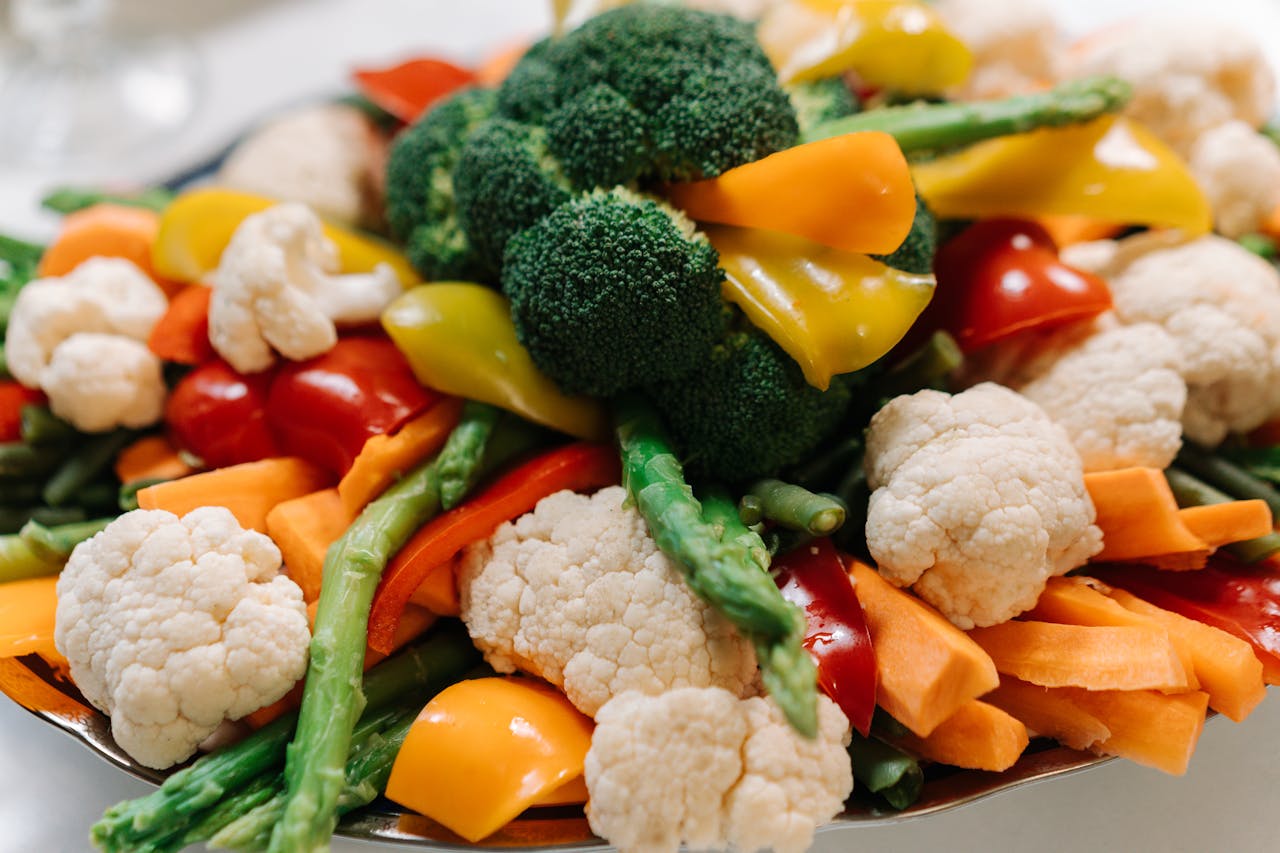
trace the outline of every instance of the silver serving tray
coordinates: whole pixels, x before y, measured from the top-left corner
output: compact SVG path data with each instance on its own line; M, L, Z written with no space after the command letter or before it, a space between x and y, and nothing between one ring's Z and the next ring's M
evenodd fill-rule
M344 817L337 834L350 838L391 842L433 850L458 851L480 848L606 850L611 848L591 833L580 807L533 808L480 844L471 844L428 818L404 812L384 799ZM928 768L920 801L904 811L890 811L853 799L826 829L868 825L886 825L954 809L1020 786L1088 769L1113 760L1061 747L1047 741L1035 741L1014 767L1002 773L963 771L939 767ZM159 785L170 773L139 766L112 740L109 718L88 704L76 687L34 655L22 658L0 659L0 692L41 719L83 742L90 750L134 777Z

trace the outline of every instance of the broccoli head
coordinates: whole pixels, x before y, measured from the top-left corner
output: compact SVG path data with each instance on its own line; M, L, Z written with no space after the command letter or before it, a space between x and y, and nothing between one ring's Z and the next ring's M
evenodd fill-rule
M695 371L676 380L649 384L648 391L686 457L689 470L698 476L733 483L776 475L783 468L801 461L838 427L852 400L852 380L838 376L825 392L808 384L796 363L765 334L751 327L731 331L715 346L709 359Z
M917 195L916 202L916 213L909 232L903 243L893 252L887 255L873 255L872 257L893 268L916 274L927 274L932 272L934 259L939 241L938 225L934 216L922 198Z
M729 16L701 12L674 5L638 3L600 14L561 38L537 43L519 63L499 92L499 112L516 119L556 128L550 139L552 153L562 159L579 187L604 186L646 178L689 180L712 176L795 144L799 132L790 99L777 82L774 70L756 40L752 26ZM603 133L600 122L617 122L619 127Z
M838 76L792 84L785 87L795 111L802 136L812 128L831 120L843 118L857 113L860 108L859 99L846 84L842 77Z
M590 193L560 207L509 241L501 274L517 334L539 368L567 392L606 397L653 380L672 379L699 368L724 330L720 288L723 277L714 248L681 213L630 191L620 188Z
M467 89L449 97L396 137L389 154L386 178L386 215L393 234L405 243L408 259L426 279L484 279L488 271L475 252L458 222L452 175L468 135L494 113L497 95L491 90Z

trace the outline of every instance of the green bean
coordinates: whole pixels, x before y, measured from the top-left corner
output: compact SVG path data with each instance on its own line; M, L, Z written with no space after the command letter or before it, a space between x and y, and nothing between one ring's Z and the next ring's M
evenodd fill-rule
M766 518L790 530L805 531L813 536L827 536L836 531L845 522L846 510L842 504L823 495L813 493L802 487L773 479L765 479L757 482L750 487L750 494L759 500Z
M1234 497L1216 489L1184 471L1171 467L1165 471L1165 476L1179 506L1183 507L1213 505L1233 501ZM1222 548L1245 563L1258 562L1272 555L1280 552L1280 534L1271 532L1259 537L1227 544Z
M21 408L21 436L23 441L35 445L63 445L83 438L83 435L68 423L54 415L46 406L34 405L26 405Z
M6 479L27 480L44 476L58 468L65 458L65 453L57 448L39 447L22 442L0 443L0 478ZM0 483L0 489L8 487L9 483Z
M129 430L119 430L93 437L74 455L65 461L46 483L43 493L44 500L51 506L60 506L72 502L78 492L110 467L118 453L135 438L136 433Z

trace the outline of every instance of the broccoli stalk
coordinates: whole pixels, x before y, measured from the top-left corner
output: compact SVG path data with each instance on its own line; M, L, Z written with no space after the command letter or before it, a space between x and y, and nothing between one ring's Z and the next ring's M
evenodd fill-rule
M1045 127L1058 127L1085 122L1122 108L1133 94L1130 85L1114 77L1096 77L1064 83L1048 91L1014 96L1007 99L968 103L915 104L867 111L821 124L805 134L805 141L813 141L853 132L875 130L893 135L905 153L941 150L970 144L1005 135L1027 132Z

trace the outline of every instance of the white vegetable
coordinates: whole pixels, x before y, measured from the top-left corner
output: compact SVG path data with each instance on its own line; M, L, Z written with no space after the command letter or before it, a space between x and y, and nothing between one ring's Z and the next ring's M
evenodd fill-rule
M9 371L21 384L47 392L52 411L85 432L105 431L118 426L143 427L160 420L166 391L161 375L161 361L144 346L152 328L167 309L167 300L158 286L132 262L118 258L90 258L64 277L34 280L21 289L13 307L4 344Z
M135 510L116 519L106 529L76 548L58 580L55 644L70 663L71 676L88 701L110 715L115 741L139 763L159 770L184 760L225 720L239 718L281 698L305 672L310 637L305 606L298 585L280 573L281 553L266 535L243 530L225 507L202 507L180 518L163 510Z
M1213 208L1216 229L1228 237L1237 237L1257 231L1267 216L1280 205L1280 147L1243 122L1232 121L1202 133L1191 148L1189 166Z
M630 691L614 698L600 709L584 770L590 798L586 810L592 830L626 853L674 853L683 842L691 849L775 850L779 853L799 853L811 845L815 829L839 813L854 784L847 749L850 739L848 721L831 699L818 697L818 736L811 741L794 732L772 701L761 697L739 699L719 688L682 688L651 697Z
M338 250L324 234L320 219L303 204L280 204L243 220L222 255L215 277L209 315L209 339L215 350L242 374L266 370L274 361L273 348L288 359L301 360L323 354L337 342L336 324L358 324L376 321L383 308L402 291L392 267L381 263L372 273L338 275Z
M970 78L956 94L965 99L1000 98L1034 89L1056 79L1060 72L1063 50L1057 24L1048 5L1038 0L940 0L934 5L947 27L967 45L973 55L974 67Z
M897 586L910 587L962 629L1001 623L1032 607L1051 576L1060 575L1082 564L1101 548L1101 533L1094 523L1094 508L1085 489L1080 459L1064 432L1031 401L1002 386L984 382L954 397L931 389L893 399L873 417L868 431L865 460L871 495L866 526L867 545L882 574Z
M501 673L524 669L561 687L576 707L591 716L612 696L630 689L651 695L683 686L719 686L738 696L752 693L757 664L750 644L736 633L731 624L693 594L675 568L657 548L637 510L625 504L626 490L613 486L588 497L564 490L540 501L534 511L500 527L488 541L472 546L458 567L461 616L488 663Z

